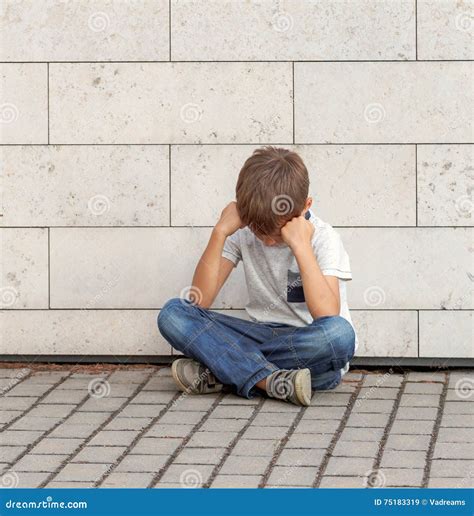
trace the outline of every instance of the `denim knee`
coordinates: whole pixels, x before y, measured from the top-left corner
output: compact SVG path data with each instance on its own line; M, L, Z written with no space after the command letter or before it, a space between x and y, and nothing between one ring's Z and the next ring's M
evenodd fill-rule
M186 302L180 298L173 298L168 300L160 311L157 318L157 323L160 333L166 338L171 337L176 329L178 328L186 312Z
M335 358L345 363L353 357L355 345L355 332L350 322L346 319L338 315L339 316L329 316L317 319L311 324L316 325L322 325L328 343L331 347L332 352Z

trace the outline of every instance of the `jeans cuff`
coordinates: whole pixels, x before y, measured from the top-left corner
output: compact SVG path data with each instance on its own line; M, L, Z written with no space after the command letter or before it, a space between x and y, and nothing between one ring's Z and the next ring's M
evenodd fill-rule
M275 365L268 364L261 369L250 378L239 390L238 394L249 399L255 397L255 385L261 380L265 378L278 369Z

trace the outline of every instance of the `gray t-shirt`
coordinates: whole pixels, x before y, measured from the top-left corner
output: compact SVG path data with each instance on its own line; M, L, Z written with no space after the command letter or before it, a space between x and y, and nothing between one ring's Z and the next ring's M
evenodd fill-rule
M249 228L245 227L227 238L223 249L222 256L233 262L235 267L242 260L244 269L249 298L246 310L250 318L257 322L270 322L302 327L311 323L313 319L305 302L302 282L296 259L287 245L266 246L256 237ZM352 323L348 306L345 281L352 279L349 258L338 233L329 224L322 221L310 211L309 221L316 227L312 239L312 245L316 259L323 274L339 277L340 303L340 315ZM341 372L345 373L348 369L347 365ZM355 345L357 350L358 343L357 335Z

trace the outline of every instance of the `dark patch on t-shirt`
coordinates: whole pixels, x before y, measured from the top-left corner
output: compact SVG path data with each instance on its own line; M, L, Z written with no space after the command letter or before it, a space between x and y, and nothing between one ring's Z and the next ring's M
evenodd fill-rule
M301 303L305 302L304 292L303 287L302 280L299 272L288 270L287 296L287 302L292 303Z

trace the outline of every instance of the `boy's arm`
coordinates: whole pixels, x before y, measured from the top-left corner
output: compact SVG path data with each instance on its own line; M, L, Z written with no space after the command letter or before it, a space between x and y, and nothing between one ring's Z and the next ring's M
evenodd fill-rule
M339 281L337 277L323 275L312 249L311 240L314 230L314 226L302 216L291 219L282 229L281 233L284 240L290 247L297 261L303 283L303 287L306 303L311 314L314 319L321 317L339 315L340 311Z
M191 300L203 308L209 308L233 269L235 265L230 261L222 256L225 240L242 226L236 207L236 203L232 202L223 210L220 218L213 230L207 246L197 265L193 278L192 284L191 295L195 298Z

